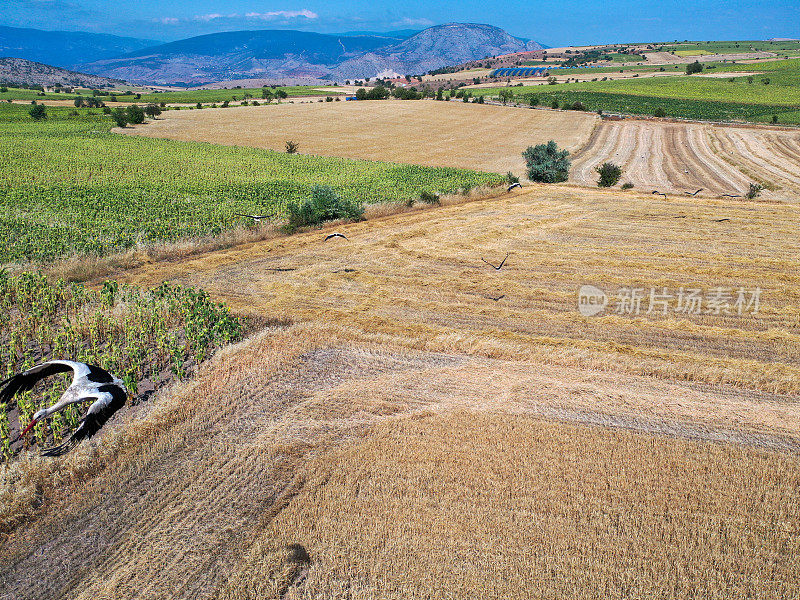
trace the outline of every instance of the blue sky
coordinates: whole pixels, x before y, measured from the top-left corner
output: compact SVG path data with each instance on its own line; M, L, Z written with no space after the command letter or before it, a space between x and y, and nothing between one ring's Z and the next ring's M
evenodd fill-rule
M483 0L440 1L408 0L400 3L381 0L350 0L335 2L316 0L192 0L179 2L172 0L0 0L0 25L58 30L81 30L161 40L173 40L200 34L243 29L298 29L330 33L358 30L385 31L397 29L421 29L431 25L455 21L486 23L500 27L515 35L536 40L550 46L616 42L730 39L764 39L772 37L800 37L800 0L773 0L768 3L745 0L654 1L638 0L585 0L581 1L557 0L487 2Z

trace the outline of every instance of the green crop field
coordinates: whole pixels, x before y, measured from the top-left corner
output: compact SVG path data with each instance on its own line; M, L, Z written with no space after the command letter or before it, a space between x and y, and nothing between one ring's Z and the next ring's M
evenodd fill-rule
M172 241L213 234L249 224L250 220L235 216L236 212L282 217L287 203L306 199L315 185L329 185L351 200L367 203L417 200L422 190L446 192L502 181L500 175L448 168L435 168L284 153L255 149L117 135L110 132L110 118L82 109L77 116L69 116L70 109L49 107L47 121L35 122L27 115L28 106L0 104L0 235L6 241L0 249L0 263L50 260L75 253L111 254L142 242Z
M246 97L259 100L262 98L262 88L215 89L197 90L183 90L159 92L143 92L134 86L130 87L123 87L118 90L102 90L105 95L99 96L100 100L107 102L114 95L119 102L135 102L144 103L157 102L194 104L198 102L203 103L215 103L242 100ZM92 90L81 90L71 93L60 93L48 92L43 95L37 90L8 87L6 92L0 92L0 101L11 100L70 100L80 96L87 97L92 95ZM315 96L336 95L336 92L320 91L319 86L284 86L275 88L268 88L274 93L281 89L289 96ZM122 93L131 90L140 93L140 98L135 98L135 94L126 94ZM343 89L340 94L346 93Z
M50 280L42 274L26 272L13 277L0 269L0 377L4 378L25 370L42 361L67 356L111 370L123 379L127 389L135 395L144 380L156 386L167 380L183 378L191 364L201 362L223 344L240 339L246 328L246 323L231 315L223 305L212 302L203 290L163 284L154 290L144 290L107 281L98 292L78 284ZM48 384L20 394L11 405L0 404L0 464L14 456L9 413L15 413L14 421L26 425L37 410L56 402L71 379L61 376L55 386ZM73 405L37 425L26 443L57 444L76 427L85 406Z
M785 41L771 41L757 40L755 41L689 41L677 43L654 44L656 51L673 52L695 52L699 51L716 54L727 54L744 53L758 51L779 53L796 52L800 51L800 42L791 40Z
M262 88L242 88L238 89L220 89L172 91L142 94L140 102L193 103L210 103L242 100L246 97L258 100L262 99ZM273 89L268 87L273 93L281 89L289 96L313 96L336 95L332 92L319 92L319 86L287 86ZM346 94L345 90L341 90L340 94ZM121 96L119 100L125 100Z
M652 114L656 108L663 108L669 116L687 118L721 120L769 121L776 114L780 123L791 124L800 123L796 115L800 109L800 59L791 59L759 63L735 64L713 64L705 72L763 72L763 75L745 75L718 78L698 76L687 76L638 78L613 81L585 81L544 86L513 87L514 95L522 101L529 95L538 95L541 104L548 104L555 97L559 102L581 100L589 110L619 111L634 114ZM472 89L474 95L497 95L497 89ZM593 70L574 70L576 76L588 76Z

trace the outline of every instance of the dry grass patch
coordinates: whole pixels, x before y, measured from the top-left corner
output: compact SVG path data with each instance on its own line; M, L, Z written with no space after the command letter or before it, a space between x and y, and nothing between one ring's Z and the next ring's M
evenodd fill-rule
M127 134L263 148L282 151L287 140L298 142L300 153L386 161L431 166L464 168L501 173L511 170L521 175L525 169L521 154L528 146L554 139L562 147L575 150L584 144L598 119L596 115L568 112L508 110L501 106L427 101L376 101L319 103L195 111L169 111L163 118L146 126L116 131Z
M800 471L795 458L730 447L651 438L630 433L561 425L501 414L456 413L383 422L365 438L317 458L305 488L267 528L237 570L256 576L236 578L220 597L233 599L277 597L255 593L282 580L275 553L287 543L301 541L313 559L307 576L292 598L541 598L545 597L596 598L794 598L800 591L796 574L800 568L798 535Z
M417 349L517 359L532 359L661 377L665 379L730 384L768 392L793 393L800 391L800 263L796 232L800 219L796 206L694 198L664 200L659 197L539 187L523 193L335 227L350 239L322 242L327 229L240 247L166 265L151 265L124 275L131 283L152 284L168 279L202 287L244 313L288 315L300 320L344 327L354 340L400 344ZM577 312L577 292L582 284L599 285L612 296L623 287L658 288L746 288L762 288L760 314L612 314L585 318ZM503 270L493 271L481 258L499 263L507 253L511 253Z

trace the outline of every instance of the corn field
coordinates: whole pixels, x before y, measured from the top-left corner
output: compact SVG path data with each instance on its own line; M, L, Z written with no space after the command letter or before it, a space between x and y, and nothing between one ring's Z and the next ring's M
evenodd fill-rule
M185 377L192 365L203 361L220 345L240 339L245 325L223 305L214 303L205 291L163 283L155 289L145 290L107 280L98 291L61 280L52 283L43 274L27 272L14 276L0 270L0 378L5 378L49 359L69 359L98 365L122 378L134 399L143 385L155 389L168 380ZM71 380L71 374L44 381L32 390L17 396L15 405L0 404L0 461L7 461L21 448L12 442L20 428L26 426L36 411L57 401ZM74 405L35 426L31 444L58 443L76 427L87 406Z
M27 115L28 106L0 104L0 237L8 243L0 247L0 263L43 263L74 254L107 255L142 244L184 240L204 236L215 236L229 229L252 226L252 220L235 213L263 214L282 220L288 203L307 199L316 185L329 185L350 201L363 203L408 201L418 198L422 189L449 192L502 181L500 175L450 168L435 168L277 152L255 149L110 134L111 121L106 115L48 107L46 120L35 122Z

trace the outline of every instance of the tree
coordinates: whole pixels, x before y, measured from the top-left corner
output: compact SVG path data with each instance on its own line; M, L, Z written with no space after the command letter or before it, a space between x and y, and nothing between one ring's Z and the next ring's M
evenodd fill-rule
M441 87L437 90L436 99L438 101L442 101L443 99L443 92Z
M614 163L607 162L595 168L598 173L599 173L600 177L598 184L599 187L612 187L618 183L622 174L622 170L620 166Z
M501 101L502 101L504 105L508 102L513 101L514 95L513 91L509 89L504 89L499 92L499 97Z
M29 114L33 119L37 121L42 120L47 118L46 109L44 105L39 104L35 104L29 109Z
M546 144L541 144L527 148L523 153L523 158L525 159L528 171L528 178L532 181L547 183L555 183L567 180L570 166L569 154L567 150L560 151L555 141L551 140Z
M110 116L115 123L117 127L125 127L128 122L128 118L126 110L121 107L117 107L112 111Z
M288 95L286 91L282 89L278 89L275 93L275 94L279 101L288 97Z
M145 114L142 108L135 104L127 106L126 113L127 122L131 124L140 124L144 122L145 118Z
M269 105L274 98L274 94L272 90L268 88L263 88L262 91L262 99L266 100Z
M690 75L702 72L703 68L702 64L698 61L693 62L695 63L691 63L686 66L686 75Z
M148 117L154 119L163 112L157 104L152 103L145 106L145 112Z

